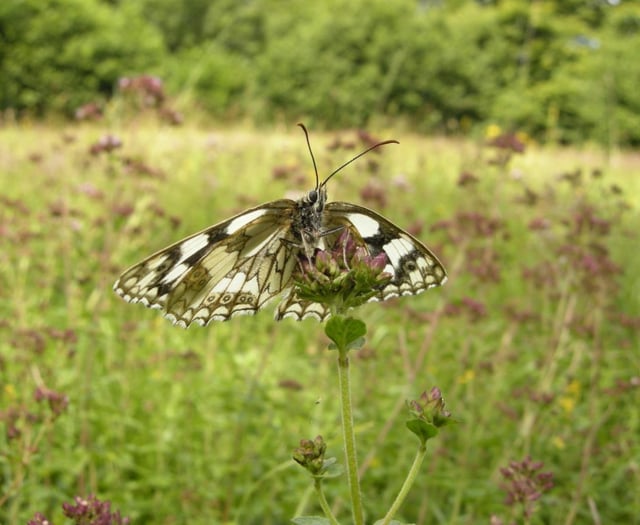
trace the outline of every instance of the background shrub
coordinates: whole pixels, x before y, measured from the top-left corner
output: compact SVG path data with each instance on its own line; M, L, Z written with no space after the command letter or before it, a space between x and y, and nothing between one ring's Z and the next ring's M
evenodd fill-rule
M636 53L640 37L640 4L629 2L622 3L545 0L533 3L523 0L496 2L465 0L441 2L430 1L332 0L316 3L294 0L284 3L273 0L235 1L125 0L108 2L97 0L6 0L0 7L0 43L1 49L0 108L38 115L68 111L83 102L112 94L118 76L141 74L162 75L172 94L183 101L184 110L203 108L208 116L231 119L240 117L260 123L303 118L328 128L364 126L374 118L402 118L418 131L444 133L465 132L490 123L527 132L537 138L565 142L596 141L607 144L636 145L640 143L640 94L634 85L640 74Z

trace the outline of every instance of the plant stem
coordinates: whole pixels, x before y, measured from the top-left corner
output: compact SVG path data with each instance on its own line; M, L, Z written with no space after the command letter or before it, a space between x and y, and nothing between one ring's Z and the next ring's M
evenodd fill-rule
M347 354L348 350L339 348L338 366L339 372L339 385L341 397L341 408L342 424L347 470L347 477L351 496L352 510L354 525L363 525L364 521L364 516L358 474L358 469L355 436L353 426L353 418L351 400L349 368L349 360Z
M314 481L314 487L317 493L319 500L320 505L325 515L328 519L332 525L340 525L336 518L333 514L324 494L322 487L322 479L316 478Z
M426 443L420 445L417 452L412 465L402 486L397 496L389 510L379 525L388 525L404 501L417 476L426 453Z

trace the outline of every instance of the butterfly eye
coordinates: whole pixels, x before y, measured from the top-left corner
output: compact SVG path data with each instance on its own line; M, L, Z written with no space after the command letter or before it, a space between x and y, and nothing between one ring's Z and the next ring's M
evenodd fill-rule
M311 204L317 202L318 198L318 193L316 189L310 191L307 197L307 198Z

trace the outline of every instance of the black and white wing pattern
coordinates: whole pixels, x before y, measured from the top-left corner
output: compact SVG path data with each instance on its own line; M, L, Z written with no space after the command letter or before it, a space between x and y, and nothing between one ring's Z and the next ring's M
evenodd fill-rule
M346 228L357 244L365 247L369 255L376 256L382 252L386 255L387 265L383 270L393 277L370 301L382 301L395 297L418 294L430 288L442 285L447 281L446 271L435 255L420 241L379 214L367 208L344 202L330 202L325 205L323 213L325 230L339 232ZM322 320L326 319L330 312L321 304L300 300L295 293L295 288L291 290L277 308L276 319L291 317L299 320L310 317ZM326 239L327 244L332 245L333 239Z
M193 323L205 325L213 321L225 321L235 316L255 314L277 296L286 293L276 311L276 319L293 318L299 320L311 317L322 321L331 314L325 305L300 299L292 283L301 258L310 255L305 243L311 243L310 250L326 249L334 245L341 233L346 229L357 244L364 247L369 255L386 254L387 266L383 269L393 277L370 301L382 301L399 296L418 294L428 289L446 283L446 271L433 253L417 239L372 210L345 202L325 203L312 193L298 201L283 199L254 208L188 237L152 255L124 272L113 288L124 300L162 310L164 316L178 326L187 327Z
M128 302L135 303L162 310L163 315L179 326L186 327L194 322L203 325L215 320L224 321L236 315L253 314L291 285L292 274L298 263L298 241L293 238L291 226L296 209L296 202L291 200L279 200L254 208L188 237L152 255L124 272L114 285L115 292Z
M386 262L384 271L393 277L371 300L381 301L398 296L418 294L428 289L446 283L446 273L442 265L431 251L419 241L380 215L366 208L343 202L327 203L327 182L340 170L370 150L393 141L385 141L372 146L335 170L320 184L316 168L316 187L298 200L283 199L261 205L188 237L154 254L124 272L114 285L114 290L127 301L162 310L163 314L175 324L184 327L194 323L205 325L213 321L224 321L241 314L254 314L277 296L285 294L276 311L276 320L291 317L299 320L307 318L326 319L330 314L326 305L302 299L298 296L294 282L304 261L313 262L318 250L331 250L337 246L341 235L346 231L351 239L373 257L384 253Z

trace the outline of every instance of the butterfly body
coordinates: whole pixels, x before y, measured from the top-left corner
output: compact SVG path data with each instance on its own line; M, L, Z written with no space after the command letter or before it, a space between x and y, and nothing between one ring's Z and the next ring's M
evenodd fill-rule
M324 233L323 226L323 214L326 198L326 191L323 187L320 191L312 190L308 192L306 196L295 202L296 213L294 213L291 219L291 232L293 237L300 242L307 257L312 258L315 248L319 248L318 244Z
M307 318L326 319L330 314L327 306L298 298L295 287L295 278L304 259L312 261L317 250L330 250L344 231L371 256L385 254L387 263L384 270L392 276L390 281L372 297L373 302L404 295L415 295L429 288L441 285L446 281L446 271L433 253L418 240L372 210L345 202L327 202L326 182L331 176L299 200L281 199L253 208L186 238L152 255L125 271L114 285L114 289L124 300L162 310L163 314L175 324L186 328L193 323L205 325L213 321L224 321L238 315L254 314L277 296L285 294L276 311L276 320L291 317L299 320Z

